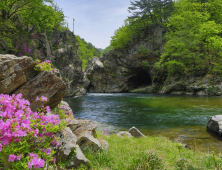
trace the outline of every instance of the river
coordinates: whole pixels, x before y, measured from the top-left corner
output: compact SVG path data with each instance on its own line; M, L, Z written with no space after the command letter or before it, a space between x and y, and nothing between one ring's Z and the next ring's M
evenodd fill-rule
M148 136L164 136L175 142L180 142L188 145L192 149L196 151L210 152L214 151L216 153L222 152L222 142L220 138L206 130L206 126L209 119L212 115L222 114L222 97L212 96L195 96L154 94L136 93L116 93L112 94L102 93L90 93L85 96L63 99L68 102L73 111L75 118L80 119L90 119L99 122L98 130L103 130L107 129L110 133L115 133L123 130L127 130L133 126L139 129L144 134Z

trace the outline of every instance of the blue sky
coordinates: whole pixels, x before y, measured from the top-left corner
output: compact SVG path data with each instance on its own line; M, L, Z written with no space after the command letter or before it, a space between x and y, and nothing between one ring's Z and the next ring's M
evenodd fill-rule
M124 24L124 20L127 19L127 16L131 15L127 10L130 5L130 0L57 0L53 1L64 11L65 16L70 17L65 19L68 21L68 26L71 31L73 30L73 18L75 19L74 26L74 31L75 35L79 35L80 37L85 39L87 42L91 42L95 47L104 49L105 47L109 46L111 38L113 35L115 30L122 26Z

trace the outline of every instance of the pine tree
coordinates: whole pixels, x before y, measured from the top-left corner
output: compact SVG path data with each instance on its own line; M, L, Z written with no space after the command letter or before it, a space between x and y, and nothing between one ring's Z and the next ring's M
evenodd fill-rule
M166 21L171 15L174 9L173 3L172 0L139 0L141 1L136 1L134 2L130 1L131 3L131 7L128 8L128 11L134 15L131 16L127 18L131 19L135 20L134 21L139 18L143 20L147 19L151 20L153 24L158 23L163 23L163 21Z

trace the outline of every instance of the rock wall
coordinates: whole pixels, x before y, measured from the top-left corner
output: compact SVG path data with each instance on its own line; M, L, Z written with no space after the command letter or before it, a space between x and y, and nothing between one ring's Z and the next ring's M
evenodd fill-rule
M153 70L153 65L163 51L164 35L165 29L158 24L155 25L143 31L143 37L132 37L132 43L127 45L129 46L122 50L113 50L103 55L98 58L91 58L88 63L88 65L85 70L85 74L86 74L90 81L90 85L88 87L88 92L105 92L109 93L114 92L131 92L135 89L140 88L153 89L153 78L156 74L154 68Z
M37 58L41 60L45 60L47 59L51 61L52 63L56 68L54 72L56 75L63 79L63 80L66 84L67 90L66 97L74 96L78 96L86 94L86 89L89 83L89 80L85 77L83 72L82 69L82 61L79 56L78 53L78 45L75 41L75 37L71 31L67 30L53 30L53 32L49 33L38 33L38 49L40 54L42 54Z
M45 107L47 104L52 109L59 104L66 93L66 85L63 80L58 77L54 74L48 71L38 72L33 69L36 64L30 57L25 56L21 57L17 57L13 55L0 55L0 94L17 94L21 93L25 99L30 101L30 106L33 111L35 111L43 105L40 101L36 101L36 97L46 96L48 100L44 102Z
M163 52L164 42L164 35L166 31L159 23L143 30L142 37L132 37L132 41L127 46L127 48L120 50L113 50L97 58L91 58L88 63L88 65L85 70L85 74L90 81L87 91L93 93L104 93L127 92L139 92L154 93L177 94L202 95L221 95L222 89L222 76L216 76L208 75L202 70L197 74L184 77L168 77L166 72L157 72L153 67L156 61L158 61Z

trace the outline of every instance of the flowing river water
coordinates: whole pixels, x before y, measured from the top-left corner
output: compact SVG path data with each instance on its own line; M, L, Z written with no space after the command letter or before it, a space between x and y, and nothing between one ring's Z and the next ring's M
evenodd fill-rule
M214 115L222 114L222 97L211 96L213 97L200 96L170 95L156 94L132 93L116 93L112 94L102 93L90 93L85 96L70 98L65 98L65 101L68 102L73 111L75 118L80 119L89 119L99 122L98 130L103 130L107 129L110 133L126 130L126 131L133 126L137 128L144 134L148 136L164 136L175 142L178 142L186 144L192 149L196 151L210 152L214 151L216 153L222 152L222 143L221 138L214 134L207 131L206 126L210 117Z

